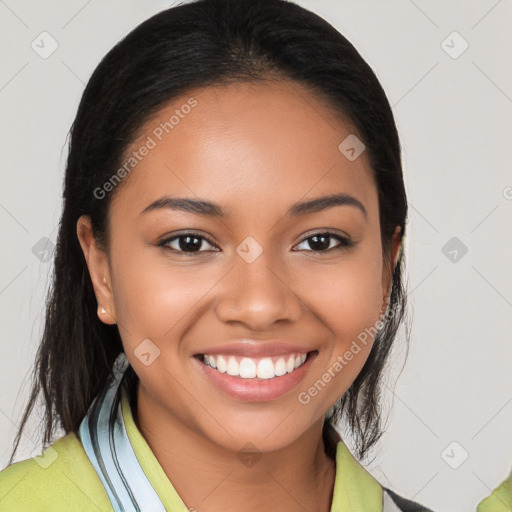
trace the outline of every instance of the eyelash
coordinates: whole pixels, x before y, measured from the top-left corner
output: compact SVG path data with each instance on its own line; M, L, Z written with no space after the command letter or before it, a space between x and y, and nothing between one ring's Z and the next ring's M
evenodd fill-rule
M305 252L312 252L318 254L322 254L329 253L336 250L348 249L356 245L354 241L337 233L326 231L322 231L311 234L307 237L303 238L298 244L299 245L315 236L326 235L338 241L339 245L321 251L309 250ZM214 247L217 247L209 237L193 232L187 232L167 238L158 243L158 247L162 247L171 251L179 254L194 255L200 253L209 252L207 251L185 251L174 249L168 246L170 242L177 240L183 237L192 237L205 240Z

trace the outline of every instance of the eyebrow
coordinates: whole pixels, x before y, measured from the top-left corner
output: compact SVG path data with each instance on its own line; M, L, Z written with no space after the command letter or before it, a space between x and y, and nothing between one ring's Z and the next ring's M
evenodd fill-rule
M141 215L151 211L163 209L168 209L179 210L199 215L218 218L226 218L227 214L222 209L220 205L207 201L188 198L183 198L164 196L149 204L141 213ZM367 220L368 215L367 211L363 204L356 198L347 194L341 193L320 197L312 200L296 203L291 206L285 215L296 217L318 212L330 208L338 206L351 206L355 207L361 211Z

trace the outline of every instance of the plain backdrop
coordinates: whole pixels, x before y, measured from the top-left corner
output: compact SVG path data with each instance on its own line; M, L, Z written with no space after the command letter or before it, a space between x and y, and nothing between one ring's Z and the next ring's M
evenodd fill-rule
M304 0L296 2L325 18L353 43L377 74L390 100L401 138L405 180L410 206L406 251L411 345L404 371L405 329L400 332L386 384L387 430L366 467L383 484L438 511L468 512L506 477L512 466L512 313L512 30L512 2L503 0L442 1L438 0ZM86 82L104 54L136 25L173 3L160 0L54 0L50 1L0 0L0 147L0 317L0 467L6 464L29 389L29 375L42 331L45 295L48 288L61 205L62 182L66 156L66 138ZM38 454L38 413L32 418L16 461ZM43 36L46 50L58 45L49 57L33 49Z

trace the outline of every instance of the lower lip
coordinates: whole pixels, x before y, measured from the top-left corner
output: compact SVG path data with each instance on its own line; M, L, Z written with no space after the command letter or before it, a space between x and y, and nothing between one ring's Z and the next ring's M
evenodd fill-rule
M257 402L274 400L282 396L296 387L306 374L319 352L308 352L308 356L304 364L290 373L270 379L259 379L257 378L247 379L222 373L205 364L197 357L193 358L199 366L200 371L216 386L227 395L233 398L240 400Z

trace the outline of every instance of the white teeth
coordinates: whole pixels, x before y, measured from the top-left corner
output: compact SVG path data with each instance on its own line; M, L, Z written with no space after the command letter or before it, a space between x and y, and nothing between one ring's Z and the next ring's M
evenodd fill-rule
M274 371L276 376L281 376L287 373L286 366L286 364L284 358L280 358L276 363L274 366Z
M239 365L236 360L233 356L230 356L228 360L227 366L227 370L226 371L228 375L234 376L238 376L240 372L239 371Z
M240 363L239 369L239 373L240 377L245 378L255 378L257 374L257 370L255 362L251 359L247 358L243 358ZM209 356L212 357L214 356Z
M221 373L226 373L232 376L239 376L240 378L249 379L257 378L262 379L271 379L277 376L282 376L293 371L304 364L308 354L304 353L302 354L290 354L289 356L267 357L260 359L254 359L246 357L224 356L220 355L216 356L211 354L203 355L202 359L205 364L215 369Z
M216 361L217 370L222 373L225 373L227 369L227 364L223 356L217 356L215 363Z
M257 377L261 379L269 379L275 376L274 369L274 364L270 358L262 358L258 364L257 371Z
M291 355L287 361L286 365L286 369L289 374L290 373L294 370L295 366L295 359L293 355L292 356Z

